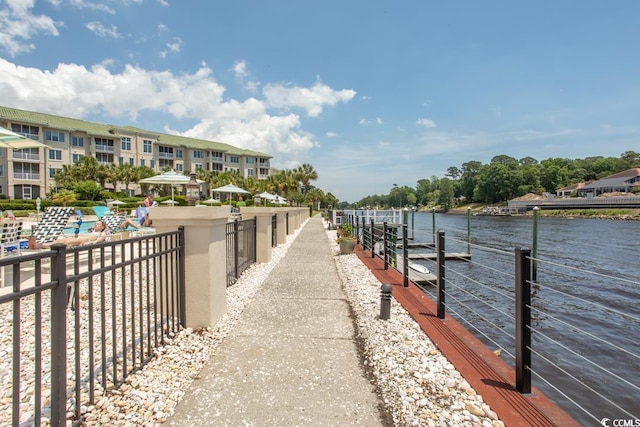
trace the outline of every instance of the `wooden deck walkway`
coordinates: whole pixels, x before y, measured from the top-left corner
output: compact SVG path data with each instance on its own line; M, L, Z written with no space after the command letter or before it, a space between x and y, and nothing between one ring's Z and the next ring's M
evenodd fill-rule
M385 270L383 262L379 257L371 258L369 251L363 251L361 246L357 245L355 253L382 283L390 283L393 287L392 295L410 314L418 323L423 330L476 391L481 394L484 400L507 426L566 427L579 427L578 423L570 417L566 413L534 387L530 395L523 395L515 390L515 371L448 314L443 320L437 318L437 309L435 303L412 282L408 288L404 288L402 275L396 270L392 268Z

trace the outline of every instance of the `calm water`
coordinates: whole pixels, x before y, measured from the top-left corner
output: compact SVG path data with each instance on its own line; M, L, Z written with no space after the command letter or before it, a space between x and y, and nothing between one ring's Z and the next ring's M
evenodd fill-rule
M583 425L598 425L601 418L619 419L640 418L640 284L637 238L640 234L640 221L626 221L540 217L538 224L538 287L534 291L533 304L533 384L555 401ZM514 330L512 317L514 312L514 247L533 247L533 217L506 217L474 216L471 220L471 262L447 261L447 306L465 326L492 349L503 347L502 358L509 364L514 364ZM445 230L446 252L463 252L467 250L467 216L435 214L436 230ZM415 213L415 241L432 242L433 215L429 213ZM568 395L561 395L535 375L539 375ZM567 370L579 379L571 379L560 370ZM591 416L578 408L571 400L589 411ZM610 373L601 371L598 366L605 367ZM435 265L424 262L434 271ZM619 409L604 399L610 399ZM433 294L434 287L426 292Z

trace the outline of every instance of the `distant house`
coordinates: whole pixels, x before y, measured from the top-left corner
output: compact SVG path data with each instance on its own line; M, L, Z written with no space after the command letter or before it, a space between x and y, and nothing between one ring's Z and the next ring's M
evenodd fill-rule
M599 196L605 193L619 192L626 193L633 192L633 189L640 190L640 168L633 168L606 177L599 180L593 181L586 183L581 183L566 187L556 190L556 194L560 197L565 197L575 192L579 197L594 196Z
M579 183L564 187L561 188L556 190L556 196L559 197L569 197L573 194L578 194L579 191L584 189L585 186L595 181L589 181L586 183Z

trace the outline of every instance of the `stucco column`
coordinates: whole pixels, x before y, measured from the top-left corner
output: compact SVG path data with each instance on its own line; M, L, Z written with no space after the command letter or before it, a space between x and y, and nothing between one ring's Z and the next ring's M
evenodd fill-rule
M277 244L281 244L286 242L287 233L286 232L286 208L275 208L275 212L277 215Z
M227 298L226 279L226 225L228 221L229 213L227 207L151 207L150 212L150 218L155 228L158 233L174 231L180 226L185 226L185 275L186 327L197 328L213 326L226 311Z
M241 211L243 219L244 220L254 217L256 218L256 262L263 263L269 262L271 259L272 247L272 217L274 214L273 208L247 207L243 207Z

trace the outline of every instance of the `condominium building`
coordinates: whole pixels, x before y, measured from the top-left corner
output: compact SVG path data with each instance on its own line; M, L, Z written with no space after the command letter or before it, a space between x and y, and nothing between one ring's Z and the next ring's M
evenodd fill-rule
M32 199L45 196L56 184L53 176L65 165L73 164L83 156L95 157L100 164L126 164L150 167L159 173L166 168L171 168L178 172L186 173L202 169L206 171L238 171L242 177L269 178L271 156L264 153L242 149L223 143L161 133L128 126L111 125L5 107L0 106L0 125L17 133L45 144L49 147L14 150L0 149L0 193L14 199ZM131 186L129 192L133 194L140 190Z

